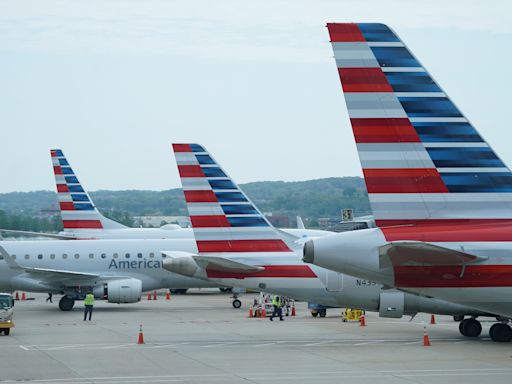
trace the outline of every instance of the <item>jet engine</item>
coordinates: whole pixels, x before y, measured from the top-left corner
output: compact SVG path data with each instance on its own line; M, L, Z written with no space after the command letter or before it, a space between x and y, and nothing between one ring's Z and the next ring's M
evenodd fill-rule
M94 296L100 298L104 298L111 303L133 303L141 301L142 289L142 284L141 280L132 278L127 279L122 279L109 281L103 286L95 288L93 292Z
M404 315L405 299L405 294L402 292L392 291L390 292L384 292L380 293L379 304L379 316L386 318L400 318Z

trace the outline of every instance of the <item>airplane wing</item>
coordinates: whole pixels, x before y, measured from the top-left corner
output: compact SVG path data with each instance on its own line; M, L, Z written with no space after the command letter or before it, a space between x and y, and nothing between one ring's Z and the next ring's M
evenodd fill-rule
M487 259L486 257L478 256L467 253L462 249L460 250L449 249L428 243L420 242L411 242L406 241L402 242L392 242L379 248L379 260L380 268L386 268L394 266L413 265L459 265L463 266L469 264L483 261Z
M7 233L19 235L32 236L48 237L49 238L65 240L77 240L76 236L72 235L66 235L50 233L39 232L29 231L17 230L5 229L1 229L0 227L0 233Z
M4 248L0 246L0 253L10 268L22 271L28 274L32 277L43 281L50 284L55 284L57 283L65 285L74 284L80 285L89 280L96 280L100 278L100 275L96 274L63 270L40 268L28 267L22 266L16 262L8 252Z

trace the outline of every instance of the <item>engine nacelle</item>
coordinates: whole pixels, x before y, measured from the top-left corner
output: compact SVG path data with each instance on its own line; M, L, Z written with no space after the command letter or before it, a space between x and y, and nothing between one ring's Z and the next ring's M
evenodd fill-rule
M135 303L141 301L142 289L142 284L141 280L131 278L127 279L111 280L103 286L95 288L93 292L94 296L100 298L105 298L110 303Z
M389 292L384 292L380 293L379 304L379 316L387 318L400 318L404 315L405 299L405 295L403 292L391 291Z

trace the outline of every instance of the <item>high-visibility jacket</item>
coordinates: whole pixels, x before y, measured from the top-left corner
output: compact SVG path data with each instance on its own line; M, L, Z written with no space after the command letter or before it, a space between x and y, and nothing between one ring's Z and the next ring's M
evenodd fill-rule
M281 306L281 303L280 296L274 296L272 300L272 305L279 307Z
M87 294L85 299L84 301L84 305L94 305L94 297L92 293L88 293L90 294Z

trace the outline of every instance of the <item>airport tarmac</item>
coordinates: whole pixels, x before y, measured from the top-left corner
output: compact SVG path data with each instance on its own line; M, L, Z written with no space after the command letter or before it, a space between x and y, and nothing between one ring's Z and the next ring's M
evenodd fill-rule
M82 302L71 312L61 312L57 307L58 296L52 305L45 302L46 295L28 295L36 299L17 302L15 308L15 327L10 336L0 336L0 382L63 383L83 384L88 383L263 383L271 381L285 383L339 383L343 381L362 383L450 383L458 381L477 384L487 380L496 383L510 383L512 379L512 344L491 342L487 334L490 323L484 322L483 338L467 339L459 334L458 325L450 317L438 316L436 325L428 325L429 315L419 315L411 322L407 319L381 319L374 313L367 313L367 327L361 327L356 323L343 323L339 317L340 309L329 309L327 318L312 318L305 303L297 303L297 317L288 317L282 322L248 318L248 305L254 294L242 295L243 307L237 311L230 305L229 294L219 294L217 290L206 289L183 295L174 295L170 301L165 300L162 292L157 301L147 301L145 296L140 304L120 305L97 302L91 323L82 321ZM423 347L423 326L426 322L431 343L431 347ZM143 326L145 345L136 344L140 322Z

